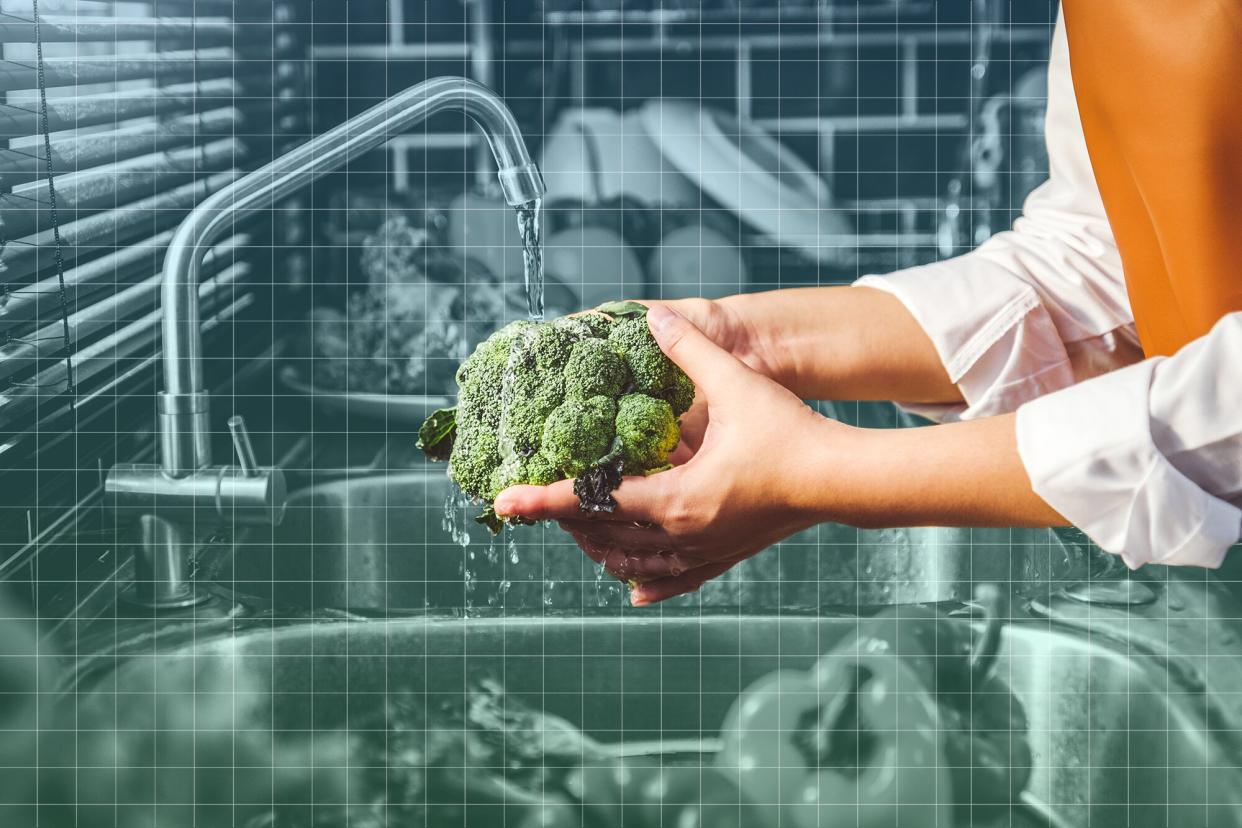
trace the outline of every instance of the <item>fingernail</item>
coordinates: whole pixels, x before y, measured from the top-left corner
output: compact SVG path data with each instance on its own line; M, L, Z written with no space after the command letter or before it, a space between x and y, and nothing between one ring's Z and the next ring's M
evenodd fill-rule
M633 607L643 607L647 606L651 603L649 599L644 596L641 590L635 589L630 592L630 602Z
M648 309L647 316L649 327L655 337L665 333L681 316L670 308L662 305L653 305Z
M493 511L499 516L504 517L509 515L512 505L511 498L507 498L502 494L496 498L493 504Z

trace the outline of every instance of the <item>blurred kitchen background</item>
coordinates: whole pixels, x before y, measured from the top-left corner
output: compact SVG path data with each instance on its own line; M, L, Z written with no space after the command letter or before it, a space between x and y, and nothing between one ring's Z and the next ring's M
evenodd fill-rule
M768 550L692 595L640 610L554 526L523 527L492 538L414 441L424 415L451 402L455 365L490 331L526 314L522 240L483 135L464 115L440 112L324 177L252 212L237 200L214 205L198 295L204 386L169 390L163 369L193 365L193 281L161 312L161 268L177 227L198 204L287 153L415 84L440 76L466 77L496 90L548 184L541 217L550 316L620 297L712 297L784 286L834 284L957 255L1010 224L1048 169L1042 138L1046 61L1057 9L1044 0L0 0L0 809L0 826L413 826L426 799L427 719L471 705L487 736L571 731L569 724L494 715L510 698L641 755L679 750L711 762L726 709L744 685L778 667L804 669L876 614L930 602L948 617L910 615L923 636L943 622L971 641L971 676L1002 676L1019 704L986 693L1034 759L1025 790L1004 789L975 825L1239 825L1242 614L1226 580L1200 569L1126 571L1073 530L814 527ZM889 403L818 401L824 414L875 428L919 425ZM545 757L525 755L521 791L543 791ZM364 809L355 822L313 809L315 796ZM957 802L971 808L997 791L974 784ZM491 780L501 759L486 751L477 778ZM365 773L341 794L342 766Z
M957 254L1011 223L1025 195L1047 175L1042 130L1047 55L1056 3L977 0L656 0L389 0L237 2L230 0L41 0L36 31L31 0L2 0L0 150L0 574L47 618L89 621L123 599L142 523L106 507L103 482L114 464L152 462L159 377L158 269L174 228L195 204L230 181L415 83L441 74L466 76L494 88L511 109L549 187L542 214L550 314L626 297L716 296L783 286L837 283ZM537 610L621 605L625 598L549 528L492 541L444 514L449 485L412 447L418 420L451 392L453 367L491 329L524 313L521 245L512 211L500 198L487 145L461 115L441 114L252 218L234 223L205 259L201 317L216 458L234 454L226 418L242 414L260 464L283 467L291 497L282 527L198 526L204 545L185 562L185 577L230 584L270 602L372 613L441 607ZM1013 544L1011 530L867 533L827 526L800 540L825 554L772 557L693 600L811 607L962 596L955 576L922 568L914 551L932 543L962 572L982 565L992 544ZM824 404L829 414L875 426L909 424L891 405ZM1017 539L1035 555L1012 566L1051 572L1062 547L1044 532ZM865 561L890 561L865 576Z

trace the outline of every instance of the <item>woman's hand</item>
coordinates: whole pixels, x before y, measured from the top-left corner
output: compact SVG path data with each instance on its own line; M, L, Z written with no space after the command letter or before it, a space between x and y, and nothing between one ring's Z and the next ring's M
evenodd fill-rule
M730 321L696 302L688 307L720 340L739 350L729 353L670 305L653 304L647 316L653 334L667 355L684 369L698 387L699 399L684 419L685 439L676 456L676 468L648 477L628 477L614 494L619 506L613 514L583 514L568 479L546 487L520 486L506 490L494 501L497 514L538 520L555 519L574 536L586 553L619 578L637 582L631 601L643 605L694 589L742 560L793 533L822 521L820 486L831 463L827 456L855 430L818 415L794 394L745 364L736 354L746 348Z
M669 306L698 327L710 339L752 369L786 387L802 398L843 400L888 399L925 403L961 403L960 392L949 378L932 343L920 325L896 296L874 288L838 286L788 289L734 295L717 300L691 299L643 304Z
M785 362L779 348L770 347L772 334L780 334L766 325L753 312L756 307L751 295L738 295L719 300L695 298L675 300L641 300L646 306L669 308L693 324L703 335L744 364L764 376L778 381L785 370Z
M590 557L617 577L635 584L630 600L640 606L692 591L747 557L800 530L828 520L863 527L934 525L977 526L1063 526L1065 521L1033 492L1017 450L1013 415L914 429L858 429L824 418L806 406L795 393L751 367L739 353L762 365L728 322L697 304L685 306L736 351L727 352L670 305L653 303L646 318L663 351L683 368L699 389L694 407L683 418L683 440L673 456L674 469L647 477L628 477L614 494L619 507L611 514L582 513L570 480L544 487L518 486L501 493L494 503L497 515L559 521Z

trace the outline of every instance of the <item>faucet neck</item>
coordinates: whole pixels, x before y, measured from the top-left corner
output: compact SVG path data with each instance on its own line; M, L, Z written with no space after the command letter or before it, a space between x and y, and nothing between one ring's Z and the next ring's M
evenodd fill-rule
M509 204L517 207L543 196L544 183L528 152L512 113L496 94L482 85L461 77L439 77L417 84L249 173L208 197L191 212L175 232L164 259L162 293L163 368L165 388L160 402L161 454L167 472L174 475L210 464L205 383L203 377L199 306L200 267L205 253L236 222L263 209L271 208L276 202L441 111L458 111L469 117L483 132L498 166L501 187Z
M206 391L177 394L163 392L158 395L158 410L159 460L162 468L168 476L180 478L211 465L212 461L209 420L209 396Z

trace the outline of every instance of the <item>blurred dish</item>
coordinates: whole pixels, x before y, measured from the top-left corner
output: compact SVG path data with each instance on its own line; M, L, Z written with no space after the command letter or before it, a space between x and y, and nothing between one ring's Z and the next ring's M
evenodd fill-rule
M521 277L524 271L522 251L523 247L515 211L500 198L495 198L474 192L465 192L454 198L447 211L447 243L450 249L461 255L468 255L480 261L490 272L503 279L515 276Z
M716 229L695 223L668 232L652 253L648 267L656 296L667 299L695 297L717 298L741 292L748 282L748 271L737 246L725 235Z
M572 199L590 205L628 197L647 205L693 206L699 200L697 187L665 159L652 141L642 123L642 114L635 110L624 114L608 108L569 109L560 117L547 138L540 165L547 188L547 200Z
M575 199L559 198L544 205L543 225L545 234L549 237L561 231L578 227L597 227L607 229L621 236L640 258L658 242L661 226L672 208L651 208L632 197L624 196L588 204Z
M755 125L741 122L733 115L701 107L686 101L653 99L641 108L642 124L667 160L719 203L755 229L784 246L797 249L821 263L835 259L840 249L825 242L827 237L849 235L852 229L842 214L833 211L828 185L789 149Z
M544 247L544 267L548 279L554 278L566 285L577 294L579 306L589 308L610 300L644 295L647 286L644 271L637 256L617 232L601 227L586 227L578 226L559 231L546 240Z
M321 388L304 379L298 368L292 365L285 365L279 373L280 383L291 393L309 396L317 407L325 412L385 421L417 428L432 411L452 405L454 400L447 396L410 395L336 391Z

